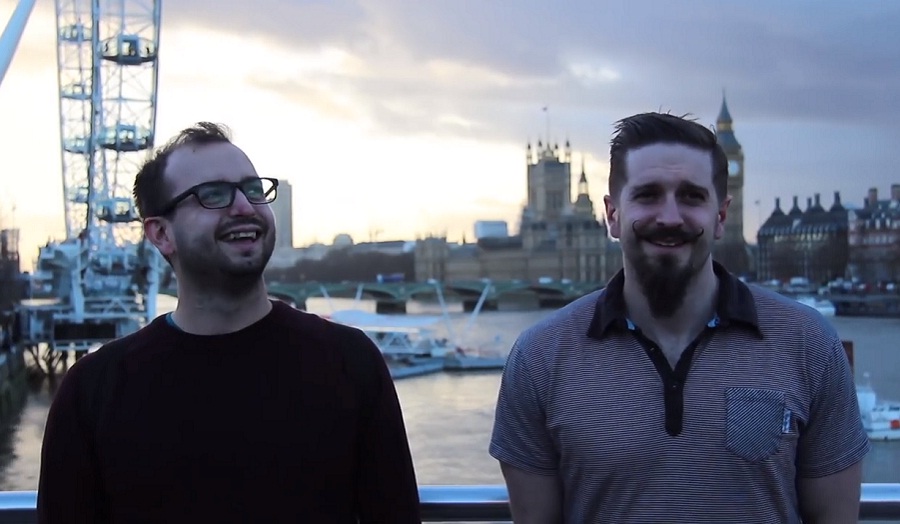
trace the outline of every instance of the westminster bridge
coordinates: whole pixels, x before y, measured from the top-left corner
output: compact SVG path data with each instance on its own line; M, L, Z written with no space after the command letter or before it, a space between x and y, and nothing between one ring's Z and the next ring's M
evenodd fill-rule
M357 282L323 283L318 282L288 283L271 282L267 284L268 292L271 297L290 303L301 309L305 309L307 299L314 297L337 298L349 298L375 301L377 313L405 313L407 301L440 298L450 302L461 302L465 311L474 311L481 301L481 310L496 310L501 299L536 301L540 308L557 308L605 286L605 283L593 283L562 281L539 283L518 280L508 281L471 280L446 282ZM177 296L176 288L160 289L161 294Z

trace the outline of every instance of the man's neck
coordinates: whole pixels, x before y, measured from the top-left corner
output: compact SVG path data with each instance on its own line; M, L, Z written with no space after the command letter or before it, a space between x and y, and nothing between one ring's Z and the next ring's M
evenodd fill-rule
M264 281L260 279L258 283L239 294L233 294L197 289L190 285L178 282L178 302L172 317L175 323L181 330L192 334L203 335L224 334L240 330L258 321L271 311L272 307Z
M640 285L632 275L629 279L627 268L623 292L629 318L638 326L645 335L661 344L671 341L686 345L699 334L714 315L717 303L718 291L718 279L713 270L711 260L695 277L688 287L682 304L671 317L659 318L653 316L646 297L641 289Z

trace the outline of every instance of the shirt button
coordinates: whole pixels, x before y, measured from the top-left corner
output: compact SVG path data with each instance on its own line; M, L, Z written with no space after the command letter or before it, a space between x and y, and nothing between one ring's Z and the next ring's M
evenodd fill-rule
M679 390L681 386L680 382L676 381L675 381L670 384L670 390L674 391L678 391Z

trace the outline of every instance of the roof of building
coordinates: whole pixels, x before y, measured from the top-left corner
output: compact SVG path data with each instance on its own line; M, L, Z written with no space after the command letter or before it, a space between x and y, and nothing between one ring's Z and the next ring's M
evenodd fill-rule
M818 194L813 198L807 198L807 206L805 210L801 210L797 196L793 196L793 206L786 215L780 207L780 199L776 199L776 206L772 213L760 228L758 234L763 236L777 234L783 234L795 232L824 233L846 230L848 226L849 216L847 211L841 203L839 193L835 192L835 201L828 211L822 205Z

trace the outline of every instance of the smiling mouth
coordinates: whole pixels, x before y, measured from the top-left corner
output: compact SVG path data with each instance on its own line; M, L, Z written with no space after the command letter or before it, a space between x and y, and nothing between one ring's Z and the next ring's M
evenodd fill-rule
M246 231L242 232L236 232L224 235L219 239L227 242L249 242L255 241L261 237L261 233L257 231Z
M661 247L678 247L687 243L683 240L647 240L648 242Z

